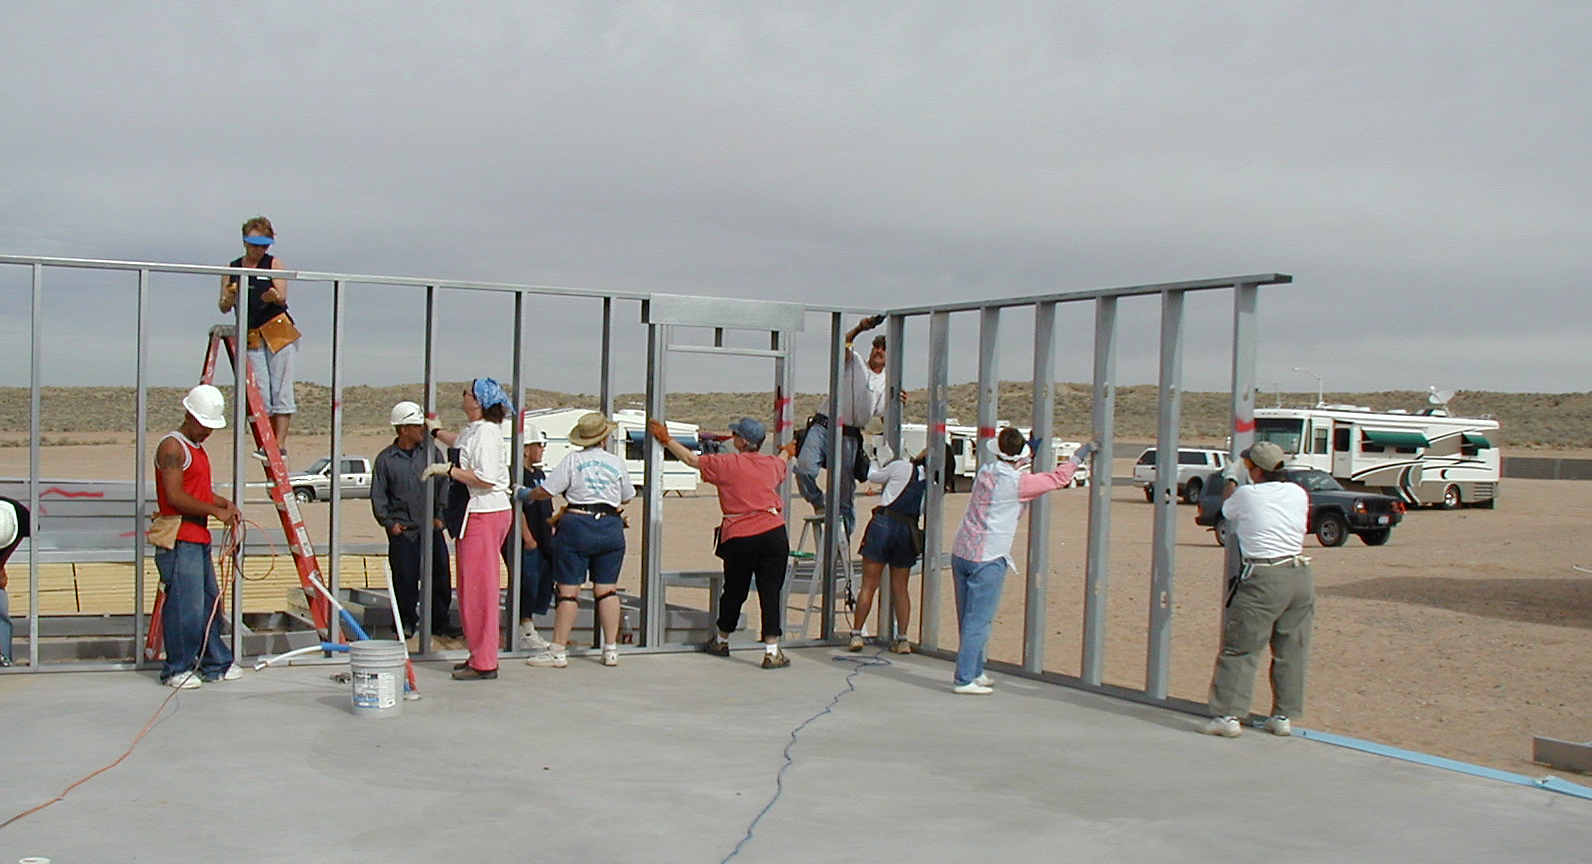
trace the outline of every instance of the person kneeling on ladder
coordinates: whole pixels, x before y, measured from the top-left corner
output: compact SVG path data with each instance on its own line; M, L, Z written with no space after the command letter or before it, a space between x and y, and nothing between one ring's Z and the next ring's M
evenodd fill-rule
M778 645L783 632L781 601L789 548L779 489L789 470L784 458L758 453L767 433L763 423L745 416L730 426L735 453L698 455L670 436L665 423L657 418L648 419L648 432L680 461L701 472L702 479L716 487L723 518L717 532L716 554L723 560L724 584L719 606L716 636L704 645L705 652L726 658L730 655L729 637L737 628L742 608L755 577L760 609L762 639L765 647L762 668L784 668L791 662Z
M624 520L620 508L634 496L635 485L622 458L602 448L617 425L596 411L583 415L567 436L570 443L582 449L571 451L526 498L531 501L547 500L556 494L563 494L567 504L556 517L556 564L557 598L554 619L554 638L544 650L525 659L530 666L561 668L567 666L567 648L576 617L579 589L589 576L593 586L594 605L602 633L602 661L604 666L617 666L621 602L616 588L625 552Z

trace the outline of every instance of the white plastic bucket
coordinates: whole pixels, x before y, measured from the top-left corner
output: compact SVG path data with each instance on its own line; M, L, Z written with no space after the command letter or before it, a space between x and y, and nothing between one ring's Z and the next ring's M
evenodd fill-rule
M363 717L385 717L400 714L405 677L405 655L403 643L390 640L363 640L350 643L350 658L353 713Z

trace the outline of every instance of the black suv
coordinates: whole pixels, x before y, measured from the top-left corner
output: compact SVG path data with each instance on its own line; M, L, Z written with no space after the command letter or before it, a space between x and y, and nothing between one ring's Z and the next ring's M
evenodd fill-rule
M1327 472L1314 469L1283 469L1287 479L1306 489L1309 497L1309 515L1307 530L1314 533L1322 546L1331 547L1342 546L1350 533L1358 535L1365 544L1375 546L1387 543L1393 529L1403 518L1405 507L1398 498L1380 494L1346 490ZM1195 519L1197 525L1211 527L1219 544L1225 545L1229 528L1220 513L1225 483L1220 471L1206 476Z

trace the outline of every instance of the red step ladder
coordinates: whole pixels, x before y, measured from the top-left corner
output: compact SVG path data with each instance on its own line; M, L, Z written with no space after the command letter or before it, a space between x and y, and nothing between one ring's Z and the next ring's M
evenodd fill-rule
M265 472L269 481L269 494L275 506L316 627L323 639L329 637L331 609L329 602L316 586L325 584L296 500L288 481L288 468L281 455L264 401L251 367L245 364L248 420L256 446L266 454ZM219 325L211 329L200 383L213 383L220 350L224 345L229 363L236 360L235 326ZM144 652L146 659L157 659L164 653L161 614L164 601L164 590L158 588Z

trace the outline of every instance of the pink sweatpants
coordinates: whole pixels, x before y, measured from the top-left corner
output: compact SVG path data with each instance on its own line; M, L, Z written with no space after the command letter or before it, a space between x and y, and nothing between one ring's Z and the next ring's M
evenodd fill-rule
M513 510L469 513L463 536L457 540L457 590L461 621L470 654L468 665L479 671L497 670L500 639L500 551L512 521Z

